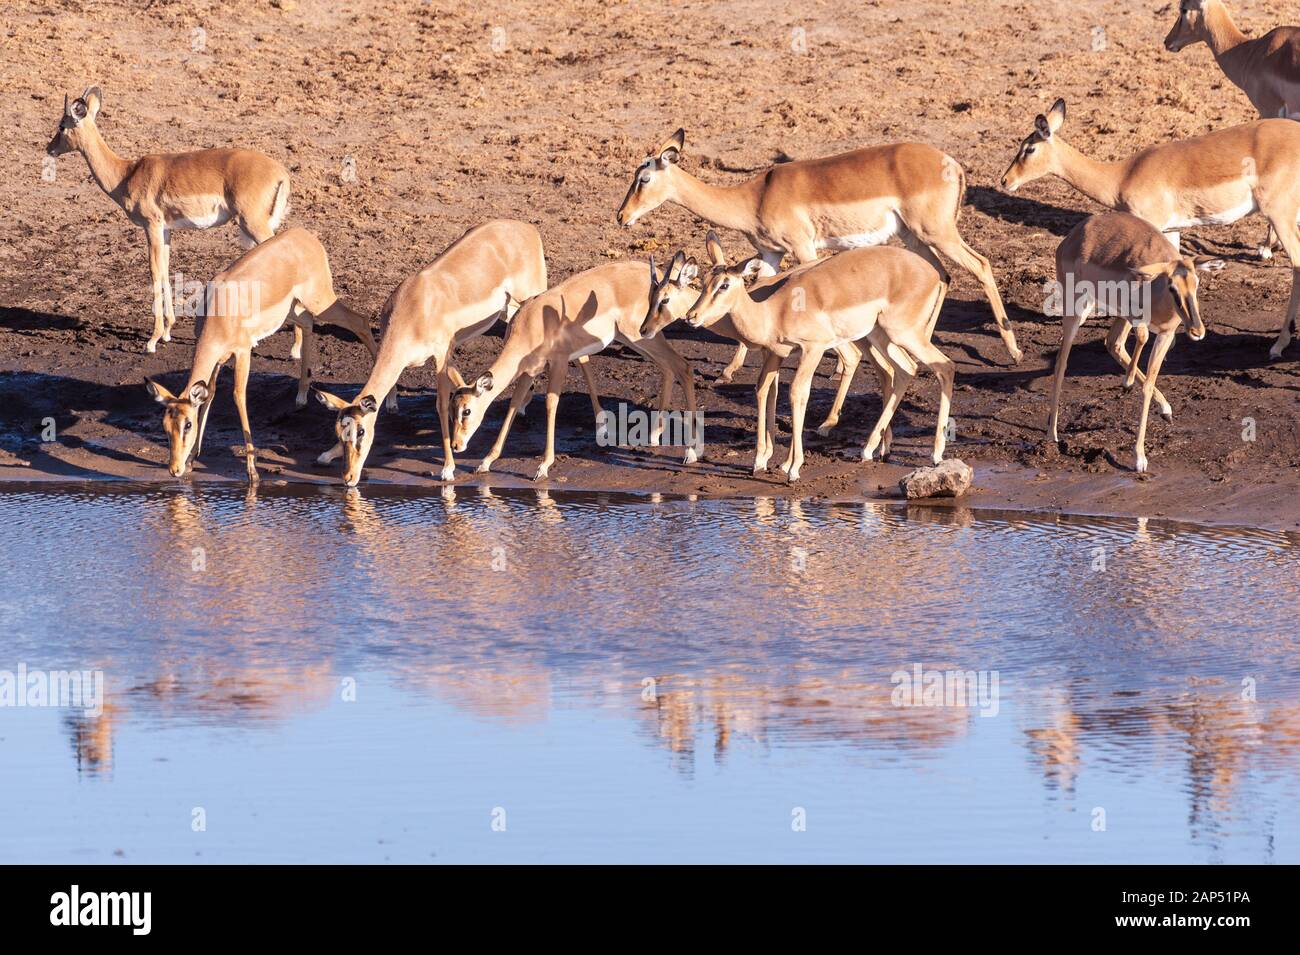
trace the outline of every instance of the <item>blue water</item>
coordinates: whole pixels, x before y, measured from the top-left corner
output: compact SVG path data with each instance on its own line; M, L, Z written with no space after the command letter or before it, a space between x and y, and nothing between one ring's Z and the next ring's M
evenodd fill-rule
M234 488L64 487L0 491L0 671L102 670L106 689L99 716L71 706L0 706L0 861L395 861L1300 862L1300 666L1293 612L1300 559L1295 536L1140 522L783 501L660 500L634 496L266 488L253 498ZM898 707L896 673L997 672L997 696Z

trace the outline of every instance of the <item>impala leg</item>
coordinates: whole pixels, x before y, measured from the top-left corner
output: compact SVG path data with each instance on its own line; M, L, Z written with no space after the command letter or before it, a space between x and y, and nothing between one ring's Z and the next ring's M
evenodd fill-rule
M873 343L868 342L868 353L876 370L880 388L882 407L889 397L894 387L893 370L894 366ZM883 434L879 449L879 457L883 461L888 458L892 445L892 428L887 427Z
M1143 388L1143 401L1135 449L1136 455L1136 470L1140 473L1146 472L1148 464L1145 452L1145 440L1149 409L1155 389L1155 383L1163 360L1174 339L1174 331L1160 332L1156 338L1148 365L1147 376Z
M290 359L299 359L302 357L304 344L304 329L296 323L293 327L294 340L290 352Z
M717 379L717 383L722 384L726 384L731 383L735 375L744 365L747 355L747 346L739 343L733 357Z
M545 446L543 457L534 476L534 481L546 480L555 458L555 427L559 401L567 369L567 362L556 358L548 365L546 404L547 420Z
M1135 345L1133 354L1127 364L1123 386L1127 390L1133 386L1139 372L1138 364L1140 356L1149 338L1148 328L1144 325L1135 328Z
M1262 244L1257 247L1257 251L1258 257L1262 260L1268 260L1272 258L1274 248L1277 244L1277 239L1275 231L1271 224L1268 227L1265 239Z
M145 228L149 254L153 303L154 329L146 345L146 352L151 353L156 352L157 344L167 334L165 297L168 284L165 272L167 261L165 228L160 224L150 224Z
M162 341L171 342L171 331L175 323L174 300L174 294L171 282L170 263L170 248L171 230L164 228L162 242L160 249L161 271L163 282L164 328Z
M999 333L1013 361L1018 364L1024 354L1018 346L994 277L989 260L969 246L957 232L954 224L950 235L940 237L929 243L976 277L981 284L993 310Z
M932 461L936 465L942 462L946 443L946 431L949 417L955 377L955 365L943 352L932 343L913 335L901 339L899 343L910 355L928 367L939 381L941 389Z
M199 430L190 460L190 466L196 460L201 452L208 417L212 404L215 399L217 380L224 364L218 363L214 367L211 377L208 383L209 389L209 398L204 404L200 412L198 426Z
M1119 364L1127 370L1132 363L1136 382L1144 383L1147 377L1137 366L1137 361L1131 360L1125 346L1132 327L1123 318L1118 318L1113 322L1106 341L1107 349ZM1172 418L1172 408L1158 388L1152 394L1160 409L1161 414L1168 418ZM1139 341L1145 342L1145 338L1139 337Z
M842 407L863 354L853 342L836 349L838 360L837 373L840 375L835 398L827 417L817 429L818 435L825 436L838 424Z
M1281 220L1270 217L1271 222L1292 264L1292 288L1284 322L1269 353L1270 358L1278 359L1290 343L1300 303L1300 231L1296 230L1295 218L1293 214L1286 219Z
M370 353L372 360L377 359L378 347L367 318L360 314L339 306L336 299L331 304L315 315L317 321L332 324L349 330L360 339Z
M883 436L889 429L894 414L914 376L913 371L899 363L890 353L883 335L877 337L873 331L872 343L892 368L893 387L883 401L881 414L870 435L861 455L861 459L865 462L873 460L876 450L881 444Z
M1081 314L1063 316L1063 332L1062 341L1056 358L1047 431L1050 441L1059 442L1058 427L1060 396L1066 371L1069 354L1078 331L1092 310L1092 305L1085 305Z
M577 359L585 381L595 417L597 441L602 446L608 443L609 437L607 419L599 400L599 391L587 355Z
M786 461L780 466L791 483L797 481L804 459L802 440L803 425L812 382L817 367L826 349L814 346L803 350L789 391L792 411L792 438Z
M694 464L702 455L702 445L701 436L695 434L696 403L693 379L690 365L661 335L650 339L642 339L633 344L633 348L656 362L665 374L663 387L660 398L660 421L658 425L659 433L663 430L664 417L670 403L673 380L680 382L686 397L688 419L681 435L687 446L683 464Z
M294 328L299 331L302 344L299 359L300 363L299 386L295 401L296 406L300 408L306 406L314 367L317 362L317 342L315 337L311 313L302 310Z
M437 407L442 438L443 464L439 476L442 481L453 481L455 477L455 464L451 441L451 430L449 426L450 392L453 383L449 371L451 367L448 361L448 356L443 356L438 362L436 370L437 396Z
M774 452L774 442L772 433L775 429L775 409L781 358L774 353L765 350L763 363L756 386L757 428L757 445L753 471L756 475L766 470L768 461Z
M477 468L477 473L487 473L492 465L501 455L507 437L514 419L521 406L527 402L531 396L531 388L534 376L528 375L522 375L517 382L506 414L497 438L489 452Z
M234 397L245 441L245 452L247 473L250 484L255 484L259 480L256 468L256 456L246 404L246 393L251 363L251 351L241 350L235 354L234 383Z

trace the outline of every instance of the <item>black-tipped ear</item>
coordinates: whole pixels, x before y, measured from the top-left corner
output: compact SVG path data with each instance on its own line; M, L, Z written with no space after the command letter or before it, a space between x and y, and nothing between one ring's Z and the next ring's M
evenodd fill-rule
M1044 140L1049 140L1053 134L1047 119L1044 115L1040 114L1035 119L1035 129L1039 136Z
M657 151L658 158L662 161L668 163L678 163L684 148L685 130L680 128L660 145Z
M200 381L193 384L190 388L188 394L189 400L194 404L201 404L210 398L210 390L205 382Z
M147 376L144 380L145 386L149 394L159 403L163 403L175 397L165 388Z
M370 414L377 412L378 405L376 399L371 395L368 394L361 397L358 402L358 406L363 413Z
M477 396L481 396L493 389L493 375L489 372L480 377L475 383L474 387L474 391Z

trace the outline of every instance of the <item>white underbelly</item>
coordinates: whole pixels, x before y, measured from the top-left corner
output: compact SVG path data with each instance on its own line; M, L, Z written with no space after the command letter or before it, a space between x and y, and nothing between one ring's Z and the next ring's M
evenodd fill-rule
M577 360L577 359L599 353L611 344L614 338L612 333L607 340L602 338L580 348L570 355L570 360Z
M1219 212L1186 219L1176 219L1166 225L1163 231L1167 231L1202 226L1225 225L1232 223L1259 210L1253 195L1247 197L1241 202L1235 206L1224 209Z
M889 212L880 227L873 230L857 233L823 238L818 244L820 249L831 251L844 251L852 249L870 247L882 244L899 233L900 223L896 213Z
M167 227L177 229L204 229L223 224L230 220L230 211L223 198L215 196L206 201L198 200L194 202L194 206L186 216L178 216L168 220Z

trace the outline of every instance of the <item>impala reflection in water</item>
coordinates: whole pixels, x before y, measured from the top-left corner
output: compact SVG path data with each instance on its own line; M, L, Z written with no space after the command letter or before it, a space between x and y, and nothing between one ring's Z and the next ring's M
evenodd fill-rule
M1138 522L779 500L696 500L445 489L440 496L397 490L195 487L36 487L0 493L0 622L8 636L0 669L103 671L102 713L49 706L1 707L0 859L7 861L951 861L1297 861L1300 680L1291 612L1298 573L1294 536Z

